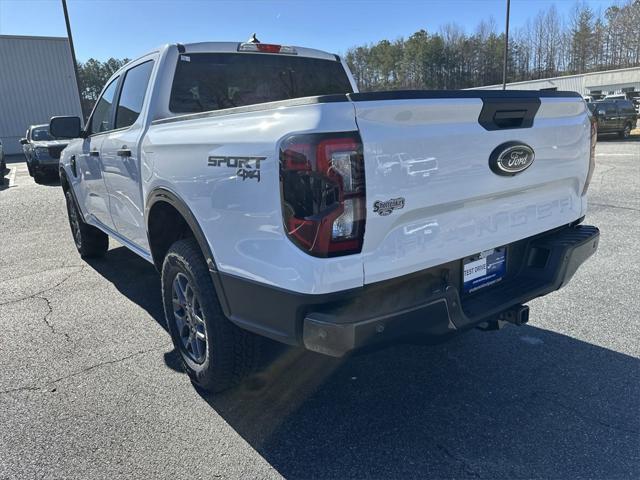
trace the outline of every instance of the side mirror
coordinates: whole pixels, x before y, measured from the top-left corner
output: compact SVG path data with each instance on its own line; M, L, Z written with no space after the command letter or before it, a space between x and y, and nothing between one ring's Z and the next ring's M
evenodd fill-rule
M19 142L21 145L25 145L29 143L27 139L25 138L21 138Z
M81 135L81 120L79 117L69 116L60 116L58 117L52 117L49 126L49 131L52 136L58 138L79 138Z

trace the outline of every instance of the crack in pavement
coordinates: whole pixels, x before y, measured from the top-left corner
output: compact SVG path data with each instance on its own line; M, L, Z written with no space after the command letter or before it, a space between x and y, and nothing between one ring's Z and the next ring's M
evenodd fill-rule
M617 169L617 166L609 166L609 168L600 172L599 187L602 188L604 183L605 177L608 177L608 174Z
M40 385L30 385L12 388L0 391L0 395L5 394L22 391L35 391L47 388L61 381L76 377L104 366L117 364L138 356L142 355L165 348L173 344L170 342L145 350L141 350L117 359L103 361L80 370L54 379L46 382Z
M17 280L31 276L47 272L75 267L80 269L84 267L84 264L69 265L65 265L52 267L37 271L28 273L23 275L19 275L15 277L4 278L0 283L0 284Z
M61 285L71 278L74 275L81 272L85 267L84 263L77 269L69 274L64 278L60 281L54 285L41 290L29 295L12 300L0 303L0 306L2 306L20 302L26 300L36 298L41 298L42 294L53 290Z
M621 209L635 211L640 211L640 209L632 207L618 206L617 205L603 204L591 202L589 202L590 207L591 206L597 206L607 208Z
M54 326L49 320L50 315L53 313L53 308L52 308L50 299L44 296L34 297L34 298L45 301L48 310L42 319L47 326L54 335L63 335L68 342L72 341L69 335L65 332L58 332Z
M0 391L0 395L10 393L22 391L35 391L40 389L40 387L34 386L24 386L22 387L17 387L5 390Z

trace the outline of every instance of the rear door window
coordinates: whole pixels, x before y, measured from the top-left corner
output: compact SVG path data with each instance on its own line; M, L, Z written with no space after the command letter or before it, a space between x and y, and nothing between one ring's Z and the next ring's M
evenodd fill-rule
M173 113L193 113L309 96L352 93L353 89L341 63L337 61L294 56L271 54L226 53L199 53L180 55L175 72L170 99L169 108Z
M128 70L125 76L118 103L115 125L115 129L128 127L136 121L140 114L154 63L153 61L147 61Z

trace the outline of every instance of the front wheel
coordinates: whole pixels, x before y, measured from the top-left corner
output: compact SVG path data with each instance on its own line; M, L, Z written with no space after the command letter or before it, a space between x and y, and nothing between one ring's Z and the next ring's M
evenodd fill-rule
M631 126L630 124L626 124L623 130L619 132L619 136L624 139L626 139L630 137L631 130Z
M184 369L195 384L208 391L219 392L236 385L254 369L259 359L260 341L259 337L236 326L225 317L218 301L215 289L204 258L196 241L192 238L176 241L170 248L163 262L162 275L162 294L166 321L175 349L179 353Z
M69 223L76 247L82 258L94 258L103 256L108 251L108 235L95 227L85 223L80 214L71 191L67 190L65 194Z

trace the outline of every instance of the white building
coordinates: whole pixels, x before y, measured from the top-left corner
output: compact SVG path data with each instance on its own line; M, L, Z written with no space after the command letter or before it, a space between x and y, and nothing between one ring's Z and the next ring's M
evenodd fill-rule
M506 88L511 89L538 90L556 90L575 91L584 96L591 95L602 95L632 92L640 92L640 67L629 68L574 75L511 83L507 83ZM493 90L502 89L502 84L479 87L476 89L489 89Z
M0 138L3 142L5 153L13 154L22 152L19 142L30 125L48 123L52 116L61 115L74 115L82 117L80 101L68 38L0 35Z

